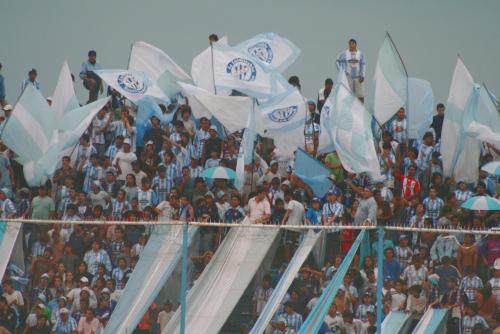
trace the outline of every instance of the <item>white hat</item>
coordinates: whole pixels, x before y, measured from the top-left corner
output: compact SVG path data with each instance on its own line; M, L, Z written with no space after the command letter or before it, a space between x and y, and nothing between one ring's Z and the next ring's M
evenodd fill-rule
M289 325L287 323L287 321L285 317L279 317L276 322L277 324L281 323L285 325L285 326Z
M60 309L59 312L61 314L69 314L69 310L66 308L64 307Z
M126 138L123 142L123 144L126 144L131 145L131 140L128 138Z
M37 304L37 308L38 307L42 309L46 308L44 307L46 306L42 303L38 303L40 304Z
M87 277L84 276L80 278L80 282L85 283L89 283L89 281Z
M101 292L101 294L105 293L110 294L110 290L107 288L103 288Z
M145 145L154 145L154 142L150 140L148 142L147 141Z
M493 268L496 270L500 270L500 258L497 258L494 262Z
M213 125L211 126L210 126L209 130L213 130L217 132L217 127Z
M42 274L40 278L47 278L48 280L49 276L47 273L43 273L45 274Z
M12 105L8 104L6 104L3 108L4 111L12 111L13 109Z

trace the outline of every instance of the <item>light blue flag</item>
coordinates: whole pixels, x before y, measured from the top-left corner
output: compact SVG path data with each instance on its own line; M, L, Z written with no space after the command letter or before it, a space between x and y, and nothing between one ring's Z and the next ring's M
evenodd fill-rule
M273 68L277 69L278 71L282 72L296 61L302 51L289 40L278 35L272 32L268 32L266 33L262 33L257 35L252 38L242 42L236 46L236 47L241 49Z
M156 101L152 97L146 96L141 99L137 102L138 106L138 110L136 119L135 123L136 129L136 142L138 147L143 147L144 145L143 140L145 132L147 129L149 120L152 116L156 116L160 121L160 123L165 124L172 122L175 113L164 114Z
M375 180L381 179L381 174L372 131L371 129L372 115L367 111L362 103L343 85L337 85L332 94L331 98L334 104L334 110L332 120L332 138L337 152L344 168L348 171L354 173L359 173L366 172Z
M373 114L376 119L381 125L387 122L401 107L405 107L407 102L408 82L408 76L406 70L397 50L389 34L387 33L383 43L379 50L378 57L373 80L373 95L370 97L369 104L373 110Z
M464 114L463 123L464 128L468 136L473 137L477 139L494 145L500 148L500 114L496 107L495 103L484 84L483 84L479 90L475 91L474 105Z
M16 240L18 239L19 232L21 228L22 224L10 222L11 223L0 221L0 275L2 277L8 265L13 250L16 244Z
M406 113L408 127L407 130L409 139L421 139L429 128L432 122L434 103L434 97L432 88L429 82L421 79L413 78L408 78L408 101Z
M217 88L227 89L231 89L255 98L270 98L287 92L288 84L285 78L276 70L270 68L259 60L238 48L234 48L217 43L213 45L213 79Z
M325 166L316 159L300 148L298 148L295 155L295 174L304 182L309 185L317 197L321 198L325 196L332 184L328 177L330 176L331 170Z
M322 325L325 317L329 310L339 288L343 284L343 280L356 253L364 237L366 230L361 230L352 246L344 258L334 277L330 282L321 295L301 327L298 333L300 334L317 333Z

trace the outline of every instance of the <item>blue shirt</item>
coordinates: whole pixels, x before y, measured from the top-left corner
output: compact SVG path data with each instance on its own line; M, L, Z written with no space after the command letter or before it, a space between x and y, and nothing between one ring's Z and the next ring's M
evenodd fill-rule
M82 68L79 74L79 77L83 80L84 77L88 77L87 76L89 72L93 72L96 70L101 70L102 68L100 64L96 62L95 64L91 64L88 60L82 63Z
M29 84L32 84L38 91L40 88L40 86L38 81L32 81L28 79L26 79L22 81L21 89L21 93Z
M398 261L393 259L392 261L388 261L384 258L383 265L383 278L390 277L392 281L394 281L398 279L401 273L401 267Z

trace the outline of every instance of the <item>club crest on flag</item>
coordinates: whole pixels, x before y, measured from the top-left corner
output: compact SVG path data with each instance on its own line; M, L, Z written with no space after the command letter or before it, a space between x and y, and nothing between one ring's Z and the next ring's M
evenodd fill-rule
M147 85L142 78L138 78L138 77L131 73L127 73L117 76L117 82L120 87L127 92L131 94L138 95L143 95L147 89Z
M271 47L268 43L264 42L260 42L248 47L248 52L256 57L262 61L269 64L272 62L273 58L273 52Z
M291 120L293 117L298 111L298 107L297 105L293 105L288 107L275 109L272 112L268 114L269 119L274 122L281 123L287 122Z
M321 113L323 113L326 115L324 116L329 116L331 110L330 106L324 105L321 111Z
M235 78L239 80L246 81L254 81L256 77L256 68L254 64L250 61L246 59L240 58L235 58L227 64L226 69L227 74L231 75Z

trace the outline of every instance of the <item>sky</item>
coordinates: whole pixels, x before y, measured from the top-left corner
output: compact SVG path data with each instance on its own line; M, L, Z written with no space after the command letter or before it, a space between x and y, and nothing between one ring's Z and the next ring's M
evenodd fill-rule
M293 41L302 51L300 57L284 74L287 78L292 75L300 76L303 94L308 98L315 98L326 77L336 78L335 57L346 48L348 38L356 38L360 49L365 53L367 61L367 83L371 82L378 50L386 31L390 33L404 61L410 76L426 79L431 82L437 102L446 100L457 53L461 56L476 82L485 82L490 90L500 96L500 19L500 1L494 0L393 0L349 0L254 0L250 1L230 0L44 0L0 0L0 58L7 87L7 100L14 104L20 93L20 86L29 69L37 68L42 91L45 96L52 96L61 65L66 59L76 77L89 49L96 49L99 61L105 69L123 69L127 67L131 43L141 40L159 47L172 57L186 72L190 72L192 58L208 46L208 34L228 35L230 45L234 45L261 32L274 32ZM76 89L81 102L85 102L85 91L77 78Z

